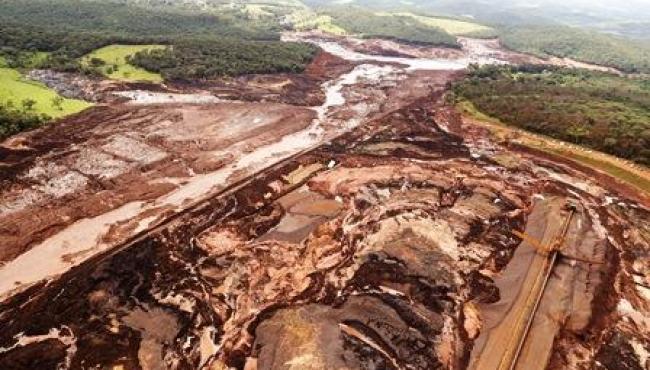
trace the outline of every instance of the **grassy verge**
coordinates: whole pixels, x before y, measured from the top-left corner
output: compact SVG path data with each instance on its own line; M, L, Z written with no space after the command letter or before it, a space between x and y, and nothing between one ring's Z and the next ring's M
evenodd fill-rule
M0 104L13 106L17 108L23 108L23 102L30 100L34 102L29 111L36 114L45 114L50 117L54 118L58 118L81 111L93 105L81 100L67 99L60 96L53 90L40 83L25 79L18 70L7 68L0 68Z
M595 151L548 137L528 132L508 125L477 110L470 101L462 101L457 104L457 108L467 117L479 122L490 130L498 141L512 140L522 145L554 155L562 157L583 165L596 169L650 194L650 172L646 167L632 163L604 153Z
M166 46L158 45L110 45L94 51L83 58L82 63L87 66L93 65L98 67L105 76L112 79L124 81L135 81L162 82L163 78L160 74L150 72L127 63L127 57L131 56L143 50L149 50L162 49Z
M46 52L22 51L14 50L10 52L4 52L0 51L0 68L32 69L39 68L47 59L50 53Z

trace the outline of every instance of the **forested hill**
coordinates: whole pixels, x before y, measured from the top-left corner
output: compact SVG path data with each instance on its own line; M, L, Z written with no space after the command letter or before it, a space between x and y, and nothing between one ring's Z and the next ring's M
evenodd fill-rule
M255 65L255 72L265 72L263 66L271 60L265 56L258 60L244 49L250 49L252 44L246 41L264 42L279 41L281 27L275 19L249 19L239 11L225 9L218 12L192 12L162 7L155 9L110 2L67 0L0 0L0 55L5 55L9 62L25 59L13 57L23 52L49 52L49 56L40 66L67 71L79 71L83 69L79 58L96 49L111 44L162 44L179 46L196 45L199 40L213 45L225 42L235 53L222 56L246 54L251 66ZM313 53L312 49L300 45L272 43L268 45L279 54L268 72L277 71L279 65L288 65L292 71L299 70ZM263 49L264 44L253 44ZM238 73L248 72L244 67Z
M331 17L335 25L350 34L365 37L372 37L392 39L417 44L443 46L456 48L460 47L455 37L438 27L423 23L419 19L395 13L377 13L369 11L356 7L332 7L321 11L321 13Z
M505 123L563 140L586 146L650 166L650 80L622 77L603 73L538 66L505 67L501 66L487 66L472 70L468 78L455 86L455 94L468 101L478 110Z
M235 12L222 12L218 15L149 9L110 2L80 1L74 0L0 0L0 52L11 55L15 50L52 52L48 66L63 69L76 69L76 59L100 47L115 43L147 44L154 43L174 44L186 39L199 37L219 39L223 38L265 40L279 40L279 28L277 24L257 22L243 19Z
M51 0L0 0L0 24L41 29L58 32L92 32L124 37L166 37L189 36L213 36L263 40L278 39L280 27L274 23L244 19L240 12L223 10L218 13L183 12L162 8L156 10L107 1Z
M523 25L550 23L557 25L576 26L595 29L610 33L616 33L622 36L650 39L650 3L646 0L627 0L622 2L615 0L499 0L486 1L468 0L423 0L413 1L389 0L347 0L345 5L353 5L376 10L398 10L407 9L419 12L427 12L442 15L468 17L480 22L486 22L492 24L512 25L516 24ZM316 7L329 6L334 2L327 0L303 0L306 4Z
M293 9L303 9L307 7L301 0L263 0L259 1L251 0L161 0L114 0L125 4L156 8L181 8L189 10L210 11L222 11L225 9L252 9L256 8L262 12L276 11L284 13Z
M196 79L252 73L301 72L317 52L315 47L300 43L283 43L279 41L281 27L276 17L250 17L239 9L224 8L217 11L194 11L173 5L153 4L132 4L131 0L122 1L49 0L0 0L0 140L13 134L40 126L52 118L77 112L88 106L85 102L65 99L52 90L25 78L27 71L35 67L107 77L119 67L115 59L106 60L87 57L90 53L113 44L138 45L153 45L162 50L160 54L141 56L137 61L148 69L161 72L164 77L175 79ZM119 75L125 75L127 67L121 66ZM181 57L175 58L175 52L182 52Z
M543 57L555 56L562 57L567 57L577 60L617 68L627 73L650 73L650 42L634 41L595 32L590 32L572 27L546 26L511 26L501 28L501 38L504 45L509 48Z

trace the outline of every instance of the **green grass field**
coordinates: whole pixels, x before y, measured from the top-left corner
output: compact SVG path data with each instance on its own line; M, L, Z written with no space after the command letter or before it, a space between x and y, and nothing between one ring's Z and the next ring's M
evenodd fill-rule
M160 74L152 73L140 68L135 67L127 63L126 58L140 51L150 49L160 49L166 47L162 45L111 45L94 51L83 58L82 63L88 66L91 59L96 58L105 62L106 64L100 68L103 74L109 78L124 81L137 81L162 82L163 80Z
M18 70L7 68L0 68L0 103L3 104L10 102L17 108L21 108L22 100L31 99L36 102L33 108L33 113L46 114L53 118L58 118L81 111L93 105L92 104L81 100L67 99L63 98L60 107L55 106L54 99L60 95L39 82L31 81L23 77Z

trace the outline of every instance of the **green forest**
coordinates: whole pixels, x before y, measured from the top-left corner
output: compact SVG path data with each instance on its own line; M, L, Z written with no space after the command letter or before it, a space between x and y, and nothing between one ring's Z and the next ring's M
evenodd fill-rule
M309 44L295 43L244 41L220 40L222 41L207 40L201 41L195 40L181 43L168 48L141 51L129 58L129 63L152 72L161 73L164 79L171 80L209 79L222 76L234 76L249 73L257 73L302 72L306 66L316 53L317 48Z
M510 49L533 54L542 57L554 56L571 58L580 61L613 67L627 73L650 73L650 43L625 39L595 32L591 32L574 28L559 26L513 26L511 27L501 27L500 34L503 44Z
M277 21L269 18L250 19L239 10L221 10L217 13L210 12L204 13L191 12L170 7L140 7L118 2L63 0L0 0L0 59L4 67L3 75L12 76L12 84L0 89L0 97L11 96L13 100L0 99L0 138L40 126L54 117L73 110L67 100L57 97L64 109L47 109L45 96L57 96L54 92L31 82L14 77L18 72L34 68L48 68L59 71L82 73L99 76L103 71L89 62L84 63L84 57L105 46L118 44L135 45L161 44L169 47L152 54L141 53L133 58L133 63L162 74L170 79L208 78L217 76L253 73L300 72L315 54L315 47L299 44L279 42L281 27ZM19 89L15 86L38 88L41 94L33 99L17 100L12 96ZM56 115L42 113L52 110Z
M586 146L650 166L650 80L623 77L597 72L541 66L504 67L487 66L472 69L469 76L454 87L455 98L469 101L480 111L505 123L559 139Z
M59 32L71 32L76 31L124 37L160 37L195 36L232 37L263 40L278 40L280 27L272 21L246 19L241 12L223 10L217 13L188 12L171 8L146 8L124 4L114 1L42 0L0 0L0 24L23 27L32 26Z
M416 18L408 16L390 15L380 15L355 7L338 7L336 8L329 8L321 12L332 17L334 23L344 29L347 33L354 34L368 38L381 38L392 39L416 44L429 45L444 46L457 48L460 47L455 37L446 32L440 28L425 24Z
M226 39L239 40L278 41L280 28L277 23L263 20L244 19L240 12L220 12L219 15L193 13L163 9L157 10L107 2L64 0L36 0L27 2L18 0L0 0L0 55L4 55L15 66L20 67L20 58L12 57L26 51L50 52L49 57L40 66L65 71L83 71L79 58L99 48L113 44L167 44L172 45L189 42L196 39L206 39L215 42Z

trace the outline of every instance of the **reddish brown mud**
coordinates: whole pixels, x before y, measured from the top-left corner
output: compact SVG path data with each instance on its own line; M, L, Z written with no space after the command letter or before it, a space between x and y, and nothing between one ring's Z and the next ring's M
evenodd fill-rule
M514 283L528 272L536 251L512 233L525 230L542 239L561 225L564 199L575 203L577 215L533 328L526 352L539 351L539 368L636 369L647 365L650 301L650 212L611 183L602 183L579 169L497 144L446 106L443 97L449 83L463 72L407 71L394 66L348 64L324 55L303 76L290 76L291 83L250 77L234 83L248 86L251 101L278 93L266 102L101 107L3 143L0 236L2 242L0 274L13 269L23 280L0 283L5 288L0 304L0 368L217 369L466 369L499 332L499 325L527 285ZM326 83L317 94L295 81L322 81L344 76L339 85ZM572 255L595 260L590 265L573 261ZM39 274L53 265L61 265L50 274Z

